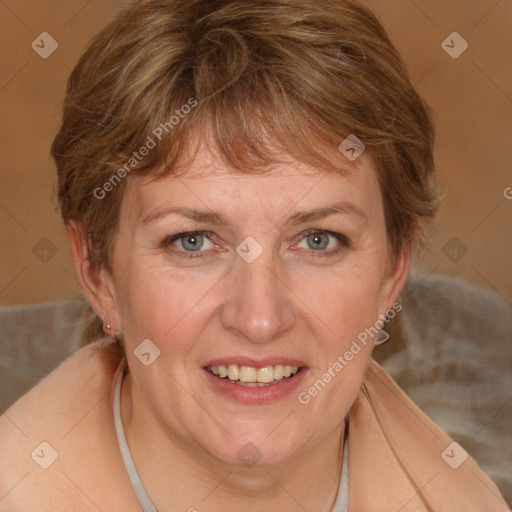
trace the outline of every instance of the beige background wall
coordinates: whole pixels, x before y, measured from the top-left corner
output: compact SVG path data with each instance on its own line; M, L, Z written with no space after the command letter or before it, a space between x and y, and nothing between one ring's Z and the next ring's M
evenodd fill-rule
M446 198L434 229L431 248L423 256L421 267L424 271L459 275L496 291L512 304L512 145L510 140L512 123L512 77L511 66L512 30L512 2L505 0L366 0L367 4L378 14L409 66L412 81L433 109L438 130L437 157L439 181ZM49 156L49 148L58 125L59 112L67 77L90 37L111 19L124 2L119 0L50 0L43 2L24 0L3 0L0 4L0 106L1 110L0 225L2 248L0 255L0 304L22 304L67 298L76 293L77 287L64 230L53 202L55 171ZM50 42L45 35L44 49L38 35L48 32L58 43L56 51L44 60L30 46L35 39L40 52L48 51ZM446 40L452 53L461 50L461 41L447 37L457 31L470 46L456 60L443 51L442 42Z

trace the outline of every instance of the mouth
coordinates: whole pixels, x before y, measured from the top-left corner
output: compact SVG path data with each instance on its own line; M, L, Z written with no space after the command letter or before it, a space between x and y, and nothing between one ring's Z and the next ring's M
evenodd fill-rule
M294 379L296 375L302 371L304 367L281 364L261 367L255 367L233 364L206 366L204 369L214 376L221 380L227 381L239 386L248 387L268 387Z

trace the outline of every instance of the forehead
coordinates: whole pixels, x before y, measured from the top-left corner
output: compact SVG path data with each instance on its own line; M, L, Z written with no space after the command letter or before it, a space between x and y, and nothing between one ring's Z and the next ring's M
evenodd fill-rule
M123 199L122 216L128 215L133 222L140 222L159 210L173 206L183 206L208 211L221 211L235 219L242 219L245 211L271 220L288 212L320 207L329 204L344 202L364 212L369 216L378 215L381 209L381 200L377 176L370 158L363 155L354 162L346 162L337 170L330 172L293 160L256 173L235 171L228 168L207 151L199 150L187 168L155 180L152 176L131 176ZM340 153L340 160L344 158Z

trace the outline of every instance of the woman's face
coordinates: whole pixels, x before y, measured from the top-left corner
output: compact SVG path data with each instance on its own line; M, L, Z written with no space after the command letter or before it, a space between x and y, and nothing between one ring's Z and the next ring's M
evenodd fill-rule
M224 463L241 465L246 455L262 464L279 464L309 450L338 429L358 393L373 343L370 337L356 349L352 342L393 305L408 269L408 256L400 257L396 266L391 266L387 249L384 211L375 171L364 154L341 176L294 163L264 175L235 175L211 160L206 152L200 152L187 173L152 182L146 178L131 176L121 209L119 230L113 252L114 297L111 317L120 320L133 384L132 393L133 410L146 413L174 439L193 450L207 454ZM283 377L284 366L301 367L295 377ZM268 385L240 385L255 378Z

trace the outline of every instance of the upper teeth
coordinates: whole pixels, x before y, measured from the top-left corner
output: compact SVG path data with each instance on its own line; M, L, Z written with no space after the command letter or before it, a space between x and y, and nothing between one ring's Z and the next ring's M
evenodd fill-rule
M254 382L265 383L269 383L275 380L279 380L285 377L289 377L298 372L299 367L281 364L259 368L231 364L227 366L223 365L219 365L208 367L206 368L212 373L222 378L228 377L231 380L249 383Z

